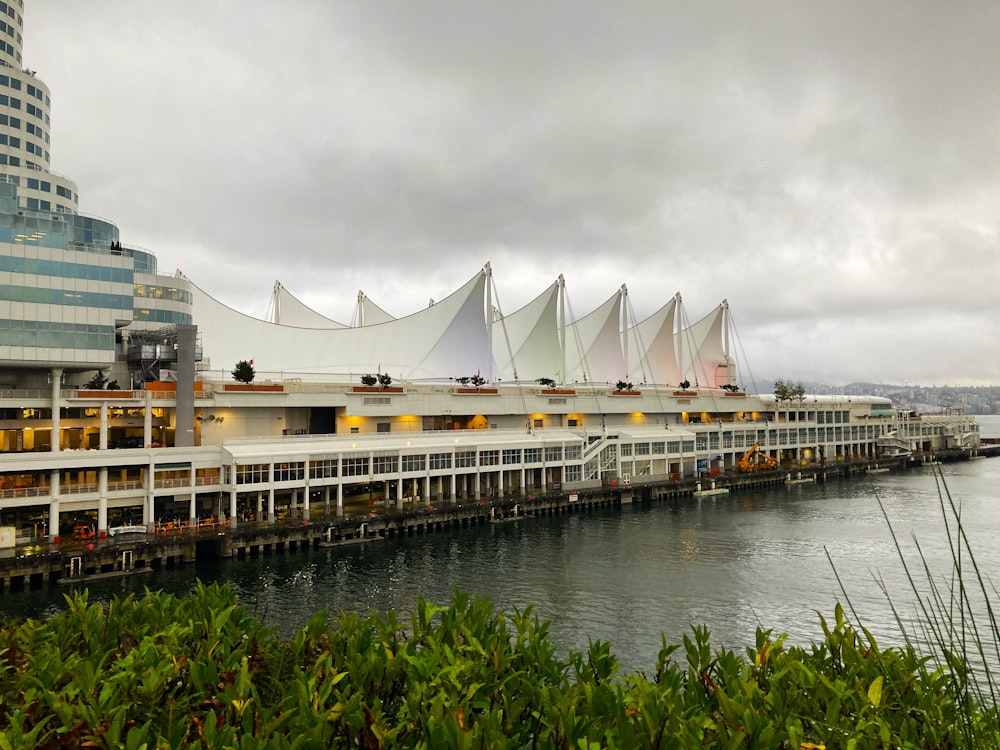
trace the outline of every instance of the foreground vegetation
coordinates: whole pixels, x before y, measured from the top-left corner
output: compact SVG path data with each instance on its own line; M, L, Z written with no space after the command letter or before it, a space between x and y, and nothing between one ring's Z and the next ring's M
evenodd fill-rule
M787 644L783 635L758 629L754 646L741 653L711 646L708 630L698 627L677 646L664 644L649 673L622 674L608 644L593 641L586 652L557 656L547 629L529 610L503 614L488 600L457 593L448 607L421 601L407 625L394 615L318 614L290 639L278 636L241 605L230 586L201 586L184 598L157 591L96 605L83 593L67 598L68 610L45 621L14 622L0 627L0 750L20 748L329 748L694 748L1000 748L1000 690L993 665L1000 665L1000 632L994 608L998 593L970 556L960 512L939 475L939 497L953 568L942 580L918 551L914 574L897 543L919 616L915 633L897 615L903 647L880 648L871 634L837 604L832 622L819 617L824 638L806 647Z
M393 616L317 615L290 639L280 638L237 602L235 590L227 586L203 586L181 599L161 592L115 600L106 606L89 602L85 593L72 596L66 611L43 622L31 620L3 627L0 645L0 748L126 747L130 749L168 747L251 748L401 747L680 748L694 747L827 748L997 746L997 713L970 691L970 676L958 658L945 667L917 656L912 648L879 648L871 635L850 625L839 606L831 623L822 622L824 640L805 648L787 645L779 635L759 630L756 645L742 654L711 647L707 630L696 627L678 648L665 645L650 673L622 675L607 643L593 643L587 652L557 657L543 624L528 611L504 615L488 601L458 593L447 608L423 602L406 628Z

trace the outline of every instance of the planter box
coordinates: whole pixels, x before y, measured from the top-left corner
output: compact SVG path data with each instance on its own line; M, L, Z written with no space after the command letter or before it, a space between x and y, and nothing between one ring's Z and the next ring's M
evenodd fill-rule
M466 388L458 387L454 389L454 394L479 394L494 395L498 393L498 388Z
M357 393L403 393L404 391L403 387L394 386L384 387L375 385L375 386L352 386L352 392Z
M76 395L80 398L111 399L131 399L136 396L132 390L96 390L92 389L84 390L80 389Z
M575 395L576 393L575 389L543 389L539 392L543 395Z
M238 383L234 384L224 384L224 391L229 392L283 392L283 385L259 385L251 384Z
M641 396L641 391L636 390L622 391L615 390L611 391L611 395L616 396Z
M738 397L745 398L747 394L744 392L726 392L725 395L727 397Z
M697 391L689 391L683 390L681 391L674 391L672 395L674 396L689 397L693 397L698 395Z

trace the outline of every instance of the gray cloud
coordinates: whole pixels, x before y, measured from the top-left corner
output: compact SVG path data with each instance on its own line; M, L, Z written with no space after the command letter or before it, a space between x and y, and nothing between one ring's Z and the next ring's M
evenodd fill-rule
M758 377L941 383L996 382L1000 327L995 326L1000 156L1000 90L995 87L1000 10L989 2L705 3L658 2L509 4L225 1L166 3L149 0L31 1L25 11L25 61L52 87L54 168L79 182L83 210L115 220L125 241L156 251L163 271L178 266L199 285L240 310L262 315L273 279L329 316L348 322L357 288L398 316L445 296L491 259L504 310L514 310L564 272L574 310L584 315L626 282L637 317L645 317L680 290L692 321L728 297L751 368Z

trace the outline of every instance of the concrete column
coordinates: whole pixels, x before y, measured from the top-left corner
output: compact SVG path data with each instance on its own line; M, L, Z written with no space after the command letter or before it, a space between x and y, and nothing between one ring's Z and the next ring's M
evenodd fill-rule
M343 517L344 513L343 502L343 487L342 483L338 482L337 486L336 509L336 515L339 517Z
M481 469L477 467L476 472L474 476L474 493L476 498L480 498L482 496L481 489Z
M520 471L520 493L521 497L525 497L527 493L526 475L526 469L522 467Z
M108 470L106 466L99 469L98 480L98 490L99 494L98 505L98 521L97 525L98 537L102 539L106 537L108 525Z
M457 477L455 473L452 473L450 479L450 500L453 505L457 503Z
M192 492L189 496L189 503L188 516L189 524L193 526L197 526L197 498L196 493Z
M238 498L235 486L230 489L229 506L229 520L231 528L235 528L238 524Z
M148 448L152 445L152 392L146 390L145 395L145 400L143 432L143 445Z
M63 372L63 368L53 368L51 372L51 411L52 415L51 424L51 444L50 448L52 452L60 452L60 408L61 402L60 397L61 383Z
M99 406L99 413L100 417L99 426L99 448L105 451L108 447L108 414L109 410L107 402L102 402Z
M307 474L305 482L303 505L303 520L308 521L310 520L310 511L311 493L308 475ZM306 469L308 472L308 464Z
M290 515L292 518L296 517L298 509L298 490L293 488L291 492L290 507Z
M146 472L146 490L143 502L143 509L142 524L148 528L150 514L149 510L152 506L155 488L155 477L154 462L150 459Z
M175 420L175 446L180 447L194 446L194 388L197 327L189 324L177 324L177 378Z
M60 535L59 528L59 521L60 505L59 501L60 487L60 479L58 470L50 471L50 497L49 520L49 538L54 541L58 539Z
M268 467L268 522L273 524L276 520L275 503L274 476L274 462L269 462Z
M323 489L324 514L329 517L330 509L330 486L326 485Z
M257 522L261 521L263 517L264 506L263 497L263 492L258 490L257 494L256 505L256 509L255 518Z
M430 506L431 502L431 476L425 476L423 484L424 484L424 490L423 497L425 506Z
M505 470L501 469L498 472L497 499L503 499L505 492Z

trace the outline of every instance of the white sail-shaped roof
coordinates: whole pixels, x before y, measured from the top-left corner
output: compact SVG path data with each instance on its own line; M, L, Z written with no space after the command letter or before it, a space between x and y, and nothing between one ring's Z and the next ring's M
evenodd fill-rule
M678 362L674 332L679 296L677 295L662 308L646 319L628 329L629 355L629 372L632 379L641 377L644 382L660 384L677 384L684 379Z
M358 296L358 326L376 325L389 322L395 320L396 318L370 300L363 291L359 291Z
M622 347L620 322L623 293L620 289L607 301L593 312L566 326L565 337L567 372L565 382L614 382L629 377Z
M717 308L700 320L677 334L678 339L677 344L683 364L685 377L692 383L704 387L720 387L729 380L720 374L721 368L725 368L725 374L728 375L728 358L724 348L723 327L725 320L726 303L722 303Z
M481 271L458 290L433 306L401 319L361 328L317 329L278 325L247 316L224 305L193 284L194 318L198 323L204 350L211 360L213 369L227 371L239 360L254 359L254 367L261 372L348 374L382 371L396 378L423 379L456 377L488 370L490 362L484 307L487 272Z
M347 326L324 316L306 305L290 293L280 282L276 280L274 288L274 320L276 324L294 327L328 329L346 328Z
M493 330L494 375L502 380L513 380L515 367L519 378L529 380L546 377L561 381L564 366L559 339L557 318L560 286L558 280L536 298L515 312L496 320Z

